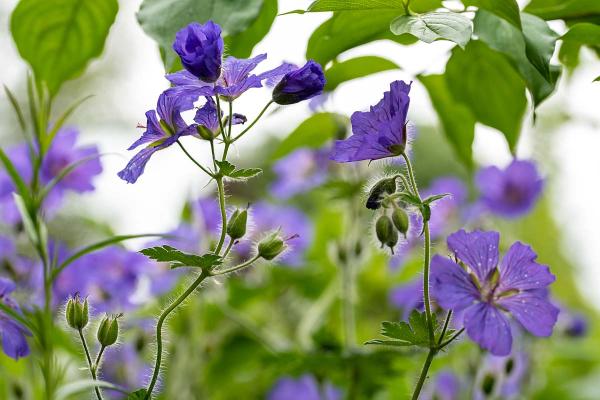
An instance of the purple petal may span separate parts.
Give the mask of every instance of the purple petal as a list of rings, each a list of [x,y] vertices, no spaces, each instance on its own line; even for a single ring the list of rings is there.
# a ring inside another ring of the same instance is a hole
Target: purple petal
[[[533,335],[546,337],[551,335],[560,310],[549,302],[546,296],[540,295],[539,291],[526,291],[516,295],[500,299],[496,303],[510,311],[513,316]]]
[[[477,343],[483,348],[498,356],[505,356],[510,354],[512,345],[512,335],[510,325],[508,319],[497,309],[493,306],[487,303],[480,302],[471,306],[465,310],[464,322],[467,333],[471,339]]]
[[[2,347],[5,354],[13,359],[17,360],[21,357],[27,356],[30,352],[30,350],[26,339],[26,335],[30,335],[27,331],[15,322],[0,315],[0,334],[2,337]]]
[[[165,148],[174,143],[177,139],[177,137],[169,137],[166,141],[159,145],[151,145],[141,150],[132,158],[124,169],[118,173],[119,177],[129,183],[135,183],[139,177],[143,174],[146,165],[153,154],[157,151]]]
[[[260,79],[266,79],[265,83],[267,87],[273,87],[277,85],[286,74],[300,68],[296,65],[291,63],[285,62],[279,66],[274,69],[259,74]]]
[[[314,377],[310,375],[305,375],[297,379],[291,378],[281,378],[270,392],[268,396],[268,400],[320,400],[321,398],[318,385]]]
[[[535,262],[537,255],[530,247],[520,242],[515,242],[510,248],[503,258],[500,267],[500,282],[497,291],[499,293],[512,289],[527,290],[544,288],[556,280],[555,276],[551,274],[548,267]]]
[[[498,266],[499,252],[498,248],[499,244],[499,233],[491,231],[488,232],[479,230],[468,233],[462,229],[448,236],[447,242],[449,249],[453,251],[457,258],[464,262],[477,276],[481,283],[485,282],[490,272]]]
[[[0,298],[7,296],[11,293],[16,289],[16,286],[13,281],[6,278],[0,277]]]
[[[430,283],[433,296],[440,305],[446,309],[462,309],[471,306],[473,302],[481,298],[479,292],[471,277],[466,271],[453,261],[445,257],[435,255],[431,261],[431,272]]]
[[[194,118],[194,121],[210,130],[212,133],[216,132],[219,128],[219,119],[217,113],[216,105],[214,101],[211,97],[206,97],[206,103],[200,108],[197,111]]]

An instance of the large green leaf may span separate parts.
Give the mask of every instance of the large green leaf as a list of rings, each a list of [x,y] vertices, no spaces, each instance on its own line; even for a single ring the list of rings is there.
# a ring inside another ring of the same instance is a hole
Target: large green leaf
[[[573,68],[577,66],[579,62],[579,55],[581,47],[585,45],[600,45],[600,26],[589,23],[579,23],[572,26],[566,34],[562,36],[562,44],[559,53],[559,58],[562,63],[569,68]]]
[[[478,11],[474,20],[474,31],[480,40],[484,42],[491,48],[504,54],[519,72],[525,81],[534,101],[536,107],[553,92],[559,73],[559,69],[549,65],[550,55],[554,50],[554,42],[548,40],[549,35],[546,24],[539,18],[523,13],[523,31],[519,30],[505,20],[500,18],[493,14],[484,10]],[[544,67],[536,68],[527,54],[527,49],[529,48],[532,55],[536,46],[540,47],[538,61],[544,60],[548,64]],[[543,76],[540,70],[549,69],[549,77]],[[531,43],[528,47],[526,41]],[[543,25],[538,22],[542,21]]]
[[[345,130],[348,122],[346,117],[333,113],[318,113],[313,115],[304,121],[291,133],[281,142],[274,152],[272,157],[276,159],[280,158],[299,148],[305,147],[316,148],[320,147],[325,143],[332,139],[339,137]]]
[[[488,11],[509,22],[517,28],[521,30],[521,20],[519,6],[516,0],[463,0],[464,5],[469,6],[475,6],[481,9]]]
[[[118,6],[117,0],[21,0],[13,12],[11,19],[11,29],[13,37],[20,54],[31,66],[38,82],[45,82],[51,94],[55,94],[64,82],[81,74],[90,60],[101,54],[108,32],[116,17]]]
[[[553,55],[559,35],[548,26],[547,22],[540,18],[530,14],[522,13],[523,35],[525,40],[527,57],[531,63],[542,75],[547,80],[551,80],[551,76],[550,61]]]
[[[278,11],[278,4],[277,0],[264,0],[260,12],[255,20],[244,31],[225,37],[225,42],[228,54],[241,58],[249,58],[255,45],[259,43],[266,35],[269,31],[273,23]]]
[[[171,48],[176,32],[192,22],[198,22],[203,23],[210,20],[220,24],[225,36],[238,34],[250,27],[260,14],[263,0],[230,0],[226,1],[212,0],[144,0],[137,14],[137,18],[144,31],[158,43],[163,54],[168,70],[172,69],[173,63],[177,60],[176,55]]]
[[[306,11],[302,10],[296,10],[291,13],[317,12],[340,11],[381,10],[396,10],[405,11],[404,0],[315,0]],[[413,0],[410,4],[410,9],[415,12],[422,13],[441,7],[442,0]]]
[[[373,41],[389,39],[402,44],[411,44],[417,40],[411,35],[396,36],[389,29],[389,24],[392,19],[398,16],[398,11],[383,11],[378,12],[366,11],[348,11],[335,13],[330,19],[326,21],[315,30],[309,39],[306,54],[307,59],[313,59],[324,66],[329,62],[345,51]]]
[[[384,58],[376,56],[365,56],[354,58],[337,63],[335,63],[325,71],[325,75],[327,82],[325,88],[326,91],[331,91],[341,84],[348,81],[380,72],[400,68],[396,63]]]
[[[573,20],[589,18],[600,17],[600,1],[596,0],[532,0],[524,10],[529,13],[536,15],[546,20],[562,19],[569,20]]]
[[[445,12],[433,12],[422,15],[402,15],[393,20],[390,25],[390,29],[394,34],[399,35],[408,33],[427,43],[431,43],[436,40],[441,39],[449,40],[458,44],[464,48],[472,36],[471,20],[459,13]]]
[[[419,79],[427,89],[433,105],[443,126],[444,134],[454,149],[458,157],[469,170],[473,167],[472,154],[472,145],[474,138],[475,118],[468,107],[454,100],[448,88],[444,75],[429,75],[427,76],[418,76]]]
[[[471,41],[465,50],[455,47],[446,68],[446,81],[454,98],[468,106],[477,120],[502,132],[507,140],[510,148],[514,151],[518,140],[527,103],[525,93],[525,84],[520,76],[502,54],[496,52],[480,41]]]

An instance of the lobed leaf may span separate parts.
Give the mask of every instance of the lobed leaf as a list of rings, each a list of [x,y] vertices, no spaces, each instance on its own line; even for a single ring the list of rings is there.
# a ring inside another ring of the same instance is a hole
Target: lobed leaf
[[[165,262],[170,263],[172,269],[182,267],[198,267],[204,269],[210,269],[222,263],[220,255],[209,253],[200,256],[200,255],[185,253],[173,247],[166,245],[143,249],[139,252],[153,260],[160,262]]]
[[[256,176],[262,173],[262,169],[258,168],[248,168],[236,169],[235,165],[234,165],[227,161],[217,161],[216,162],[219,167],[219,172],[224,176],[230,177],[230,178],[242,180],[251,178]]]

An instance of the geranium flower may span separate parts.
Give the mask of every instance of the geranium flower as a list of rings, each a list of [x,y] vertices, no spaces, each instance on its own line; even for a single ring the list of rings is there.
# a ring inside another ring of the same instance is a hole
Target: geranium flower
[[[314,97],[320,95],[323,91],[326,81],[321,65],[310,59],[304,66],[290,71],[285,74],[274,88],[272,97],[274,102],[278,104],[285,105],[294,104]]]
[[[27,336],[31,336],[30,332],[11,317],[0,311],[0,336],[2,340],[2,348],[4,353],[8,356],[16,360],[29,354],[30,350],[26,338]],[[0,302],[18,312],[20,312],[18,305],[9,295],[15,290],[15,284],[11,281],[5,278],[0,277]]]
[[[191,23],[184,28],[177,32],[173,47],[174,51],[178,54],[185,69],[198,78],[206,82],[215,82],[221,74],[222,55],[224,44],[221,34],[221,30],[220,26],[212,21],[209,21],[202,25],[196,22]]]
[[[408,136],[412,136],[411,127],[407,125],[407,114],[410,101],[409,94],[411,85],[401,81],[395,81],[390,84],[390,91],[385,92],[382,100],[367,112],[356,112],[352,114],[351,119],[353,135],[346,139],[336,141],[332,154],[331,159],[338,162],[349,162],[365,160],[374,160],[401,155],[405,150]]]
[[[305,192],[325,182],[327,175],[327,166],[329,162],[327,155],[328,150],[318,150],[305,148],[301,148],[291,153],[285,157],[277,161],[273,166],[273,170],[277,176],[270,189],[271,193],[276,197],[282,199],[287,199],[297,194]]]
[[[512,334],[508,316],[512,315],[527,331],[536,336],[550,336],[560,311],[549,301],[546,288],[556,279],[547,267],[534,262],[537,256],[530,247],[519,242],[514,243],[499,264],[499,233],[493,232],[476,231],[468,233],[461,229],[449,236],[447,242],[449,248],[454,254],[456,261],[437,255],[431,260],[431,278],[432,294],[441,307],[458,311],[464,311],[464,325],[470,338],[495,355],[502,356],[510,354],[512,343]]]

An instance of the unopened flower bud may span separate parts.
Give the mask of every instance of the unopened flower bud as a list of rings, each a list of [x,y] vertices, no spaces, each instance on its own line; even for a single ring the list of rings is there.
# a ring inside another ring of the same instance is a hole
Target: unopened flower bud
[[[391,249],[393,254],[393,247],[397,244],[398,240],[398,233],[395,229],[392,221],[387,215],[383,215],[377,220],[376,225],[376,234],[378,239],[381,243],[381,247],[387,246]]]
[[[409,227],[409,218],[407,214],[404,210],[400,208],[396,208],[392,214],[392,221],[396,229],[406,237],[407,232]]]
[[[280,236],[279,232],[273,232],[259,242],[258,247],[258,255],[263,258],[267,260],[271,260],[273,259],[284,251],[286,247],[285,241]]]
[[[99,326],[97,334],[97,338],[102,347],[106,347],[115,344],[118,338],[119,332],[119,328],[118,319],[123,315],[121,314],[117,315],[108,315],[104,317]]]
[[[248,213],[246,209],[242,210],[236,209],[231,216],[228,223],[227,228],[227,234],[234,240],[242,238],[246,233],[247,219]]]
[[[397,187],[395,178],[387,178],[381,180],[374,185],[371,189],[365,206],[369,209],[375,210],[381,208],[381,203],[385,194],[392,194],[396,191]]]
[[[66,310],[66,319],[69,326],[74,329],[81,330],[85,328],[88,323],[89,319],[89,311],[88,302],[87,298],[82,301],[78,294],[69,299],[67,303]]]

